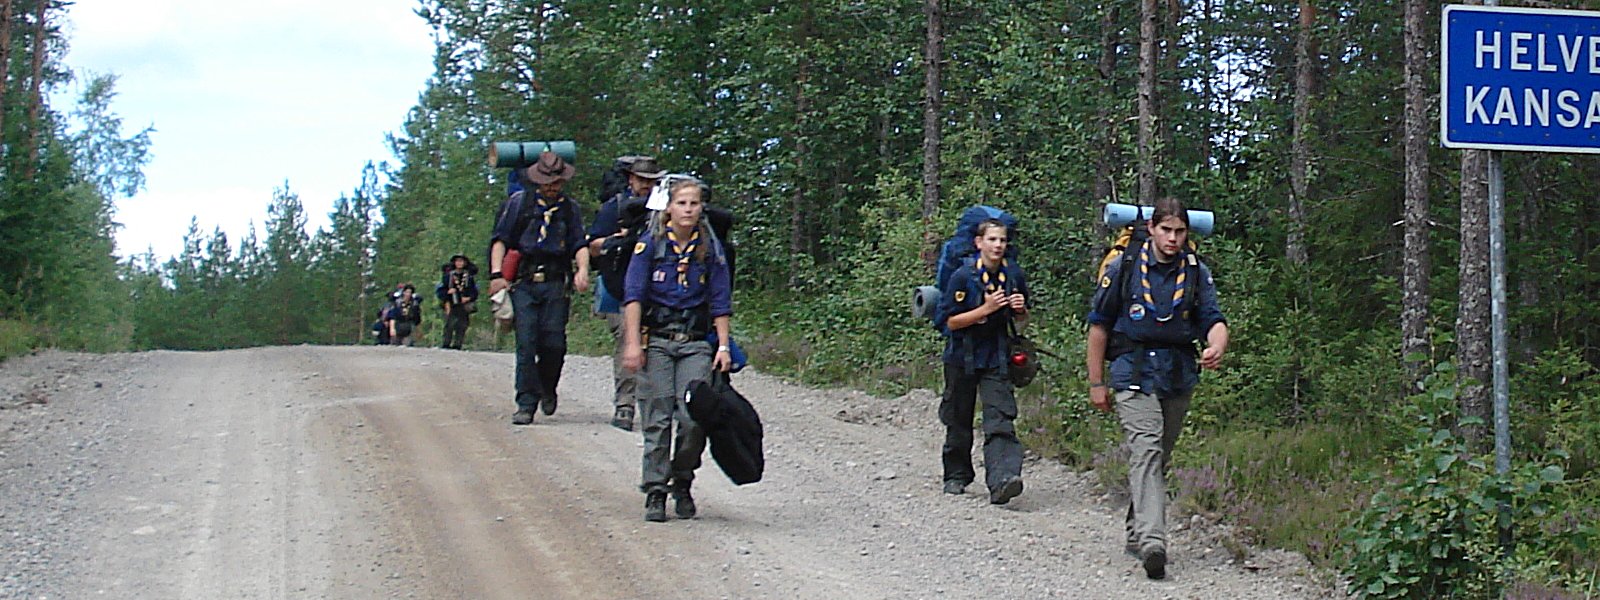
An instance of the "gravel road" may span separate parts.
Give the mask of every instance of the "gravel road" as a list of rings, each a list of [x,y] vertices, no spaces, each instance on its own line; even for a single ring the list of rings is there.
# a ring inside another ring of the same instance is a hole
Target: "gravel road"
[[[1168,581],[1149,581],[1121,548],[1120,507],[1104,501],[1089,477],[1034,459],[1025,465],[1026,492],[1007,506],[990,506],[984,494],[946,495],[940,493],[936,396],[924,390],[891,400],[843,390],[805,388],[756,373],[737,374],[733,383],[756,405],[766,425],[767,477],[757,484],[735,488],[709,461],[696,485],[700,517],[657,524],[642,521],[639,436],[609,427],[609,358],[571,357],[566,366],[560,411],[525,428],[509,425],[512,357],[502,354],[397,348],[299,346],[200,353],[172,352],[102,355],[45,352],[0,366],[0,598],[823,598],[831,600],[903,598],[1267,599],[1336,597],[1295,555],[1268,551],[1239,562],[1202,532],[1179,531],[1172,542]]]

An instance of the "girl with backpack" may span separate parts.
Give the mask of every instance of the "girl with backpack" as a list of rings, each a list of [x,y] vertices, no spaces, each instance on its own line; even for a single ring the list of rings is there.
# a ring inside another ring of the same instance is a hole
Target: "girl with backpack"
[[[1012,421],[1018,416],[1013,384],[1009,377],[1011,335],[1025,326],[1029,314],[1026,279],[1019,265],[1006,257],[1010,241],[1008,227],[998,219],[987,219],[978,224],[974,238],[977,255],[955,270],[946,282],[934,315],[935,323],[948,333],[943,355],[945,387],[938,414],[947,431],[942,452],[944,493],[961,494],[976,477],[971,458],[974,413],[978,399],[982,401],[986,480],[991,504],[1006,504],[1023,490],[1021,474],[1023,451]]]
[[[712,368],[726,373],[732,364],[730,352],[731,280],[724,250],[703,216],[704,187],[699,180],[684,177],[669,184],[669,203],[636,245],[624,281],[623,367],[639,373],[637,395],[644,442],[641,489],[646,493],[646,521],[666,521],[665,501],[669,491],[674,498],[677,517],[690,519],[698,512],[689,490],[706,445],[706,434],[689,416],[684,396],[691,381],[709,379]],[[717,342],[715,349],[706,338],[714,329]]]

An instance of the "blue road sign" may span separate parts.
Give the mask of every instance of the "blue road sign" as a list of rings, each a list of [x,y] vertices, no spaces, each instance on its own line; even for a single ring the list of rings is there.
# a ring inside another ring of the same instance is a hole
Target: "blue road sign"
[[[1441,139],[1445,147],[1525,151],[1600,153],[1600,12],[1481,6],[1448,5],[1443,10],[1441,40]]]

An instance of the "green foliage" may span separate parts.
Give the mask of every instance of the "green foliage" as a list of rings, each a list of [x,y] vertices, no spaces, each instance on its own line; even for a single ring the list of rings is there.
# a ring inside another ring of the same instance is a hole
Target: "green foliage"
[[[34,327],[29,323],[16,320],[0,319],[0,364],[15,356],[25,355],[35,347],[38,341],[34,331]]]
[[[1372,496],[1367,508],[1347,531],[1351,552],[1345,569],[1352,581],[1352,589],[1364,597],[1393,598],[1491,597],[1499,594],[1508,573],[1516,577],[1537,567],[1528,563],[1543,552],[1521,552],[1508,557],[1500,551],[1499,532],[1505,529],[1530,550],[1546,546],[1537,523],[1550,516],[1561,500],[1558,491],[1566,475],[1560,465],[1524,462],[1505,474],[1495,474],[1488,460],[1472,453],[1447,425],[1455,399],[1454,371],[1444,362],[1425,381],[1425,392],[1415,397],[1408,414],[1414,423],[1411,439],[1396,459],[1393,478]]]

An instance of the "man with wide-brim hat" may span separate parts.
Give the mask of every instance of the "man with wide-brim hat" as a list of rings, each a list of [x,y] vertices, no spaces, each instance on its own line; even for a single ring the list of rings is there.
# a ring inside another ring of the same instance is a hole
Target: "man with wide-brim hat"
[[[614,413],[611,425],[626,431],[633,431],[636,411],[636,374],[621,368],[622,318],[619,301],[627,260],[631,255],[638,230],[643,228],[644,204],[651,190],[666,173],[652,156],[627,156],[618,158],[617,162],[628,175],[628,188],[603,202],[589,230],[589,248],[591,256],[595,256],[601,283],[596,292],[595,312],[605,319],[614,339]]]
[[[566,325],[570,311],[570,290],[587,291],[589,286],[588,247],[578,204],[563,192],[564,184],[572,178],[576,170],[553,152],[546,151],[521,174],[534,188],[513,193],[501,207],[492,234],[490,252],[490,295],[509,287],[514,313],[513,323],[516,339],[515,412],[512,423],[525,426],[533,422],[535,408],[550,416],[558,408],[557,390],[566,351]],[[505,272],[506,256],[514,250],[518,255],[514,272]]]

